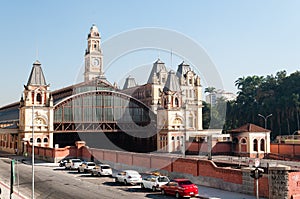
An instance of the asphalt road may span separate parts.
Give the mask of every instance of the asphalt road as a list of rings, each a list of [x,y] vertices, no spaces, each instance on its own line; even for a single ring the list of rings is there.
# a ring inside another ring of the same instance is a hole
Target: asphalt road
[[[109,177],[100,177],[92,176],[89,174],[83,174],[76,171],[65,170],[64,168],[58,166],[58,164],[50,163],[43,164],[35,163],[35,198],[42,199],[93,199],[137,199],[141,198],[160,199],[166,199],[175,198],[172,196],[165,196],[160,193],[141,189],[140,186],[126,186],[121,184],[115,183],[114,179]],[[16,199],[31,198],[32,188],[32,168],[31,164],[25,164],[18,160],[15,167],[16,171],[16,177],[14,185],[14,192],[26,197],[12,197],[12,199]],[[257,197],[248,195],[221,190],[202,186],[198,186],[200,195],[205,196],[205,198],[240,199],[254,199]],[[10,164],[11,160],[5,156],[3,157],[0,156],[0,180],[1,184],[10,185]],[[0,199],[10,198],[1,194],[0,195]],[[18,158],[22,159],[19,155]]]
[[[141,189],[140,186],[126,186],[121,184],[115,183],[113,178],[109,177],[95,177],[88,174],[83,174],[76,171],[65,170],[65,168],[41,165],[35,165],[34,169],[35,171],[35,182],[34,191],[35,198],[48,199],[82,199],[96,198],[103,199],[115,199],[150,198],[156,199],[161,198],[172,198],[174,197],[161,195],[160,192],[153,192]],[[16,178],[14,187],[14,191],[21,194],[27,198],[31,198],[32,188],[32,167],[31,165],[20,163],[16,163]],[[1,157],[0,160],[0,177],[1,181],[9,185],[10,179],[10,159]]]

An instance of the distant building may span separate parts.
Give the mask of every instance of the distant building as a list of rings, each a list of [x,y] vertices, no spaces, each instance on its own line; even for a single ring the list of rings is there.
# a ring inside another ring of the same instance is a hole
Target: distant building
[[[236,99],[236,95],[233,93],[225,91],[221,89],[219,89],[215,91],[208,94],[205,99],[206,102],[211,104],[212,105],[216,105],[217,101],[217,99],[223,98],[225,101],[229,101],[234,100]]]

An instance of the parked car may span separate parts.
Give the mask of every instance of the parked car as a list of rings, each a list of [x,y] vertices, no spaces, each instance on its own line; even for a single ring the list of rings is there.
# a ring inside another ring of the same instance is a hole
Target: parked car
[[[161,186],[161,192],[164,196],[166,194],[175,195],[176,198],[186,197],[190,197],[199,196],[198,191],[198,187],[189,180],[187,179],[175,179],[166,184]]]
[[[112,176],[112,167],[111,169],[110,165],[106,164],[100,164],[96,165],[93,169],[92,167],[91,173],[92,175],[105,176]]]
[[[151,189],[151,190],[155,192],[156,191],[161,189],[161,186],[166,184],[170,181],[168,177],[167,176],[155,175],[149,175],[151,176],[147,176],[142,179],[141,188]]]
[[[91,172],[91,170],[97,165],[93,162],[84,162],[80,164],[78,168],[78,173],[84,172],[85,173]]]
[[[65,167],[65,163],[67,163],[69,159],[72,159],[70,158],[65,158],[61,160],[57,163],[59,163],[59,167]]]
[[[81,159],[69,159],[65,164],[65,169],[78,169],[79,165],[83,162]]]
[[[140,174],[136,171],[132,170],[124,170],[120,172],[115,176],[115,181],[118,182],[124,183],[125,185],[130,184],[134,185],[137,184],[141,184],[142,180],[142,178]]]

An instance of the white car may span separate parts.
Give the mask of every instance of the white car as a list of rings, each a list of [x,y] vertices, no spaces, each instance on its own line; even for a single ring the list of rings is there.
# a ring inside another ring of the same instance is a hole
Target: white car
[[[111,169],[110,165],[106,164],[100,164],[96,165],[93,169],[92,167],[91,173],[92,175],[105,176],[112,176],[112,167]]]
[[[126,184],[124,185],[130,184],[134,185],[139,184],[141,184],[142,180],[142,178],[140,174],[136,171],[132,170],[124,170],[120,172],[115,176],[115,182],[118,182]]]
[[[84,172],[85,173],[91,172],[91,170],[97,165],[93,162],[83,162],[83,163],[79,165],[78,169],[78,173]]]
[[[83,162],[81,159],[69,159],[65,164],[65,169],[78,169],[79,165]]]
[[[144,178],[143,179],[141,184],[141,188],[151,189],[151,190],[155,192],[155,191],[160,190],[161,186],[166,184],[170,181],[168,177],[166,176],[161,176],[151,175],[149,176],[148,176]]]

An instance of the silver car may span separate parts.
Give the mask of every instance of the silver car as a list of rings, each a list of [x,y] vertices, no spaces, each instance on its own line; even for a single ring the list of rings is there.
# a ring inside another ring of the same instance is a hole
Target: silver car
[[[106,164],[100,164],[96,165],[93,169],[92,167],[91,173],[92,175],[103,176],[112,176],[112,167],[111,169],[110,165]]]

